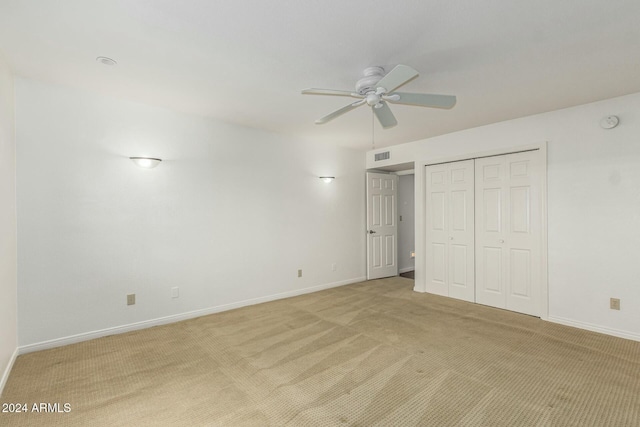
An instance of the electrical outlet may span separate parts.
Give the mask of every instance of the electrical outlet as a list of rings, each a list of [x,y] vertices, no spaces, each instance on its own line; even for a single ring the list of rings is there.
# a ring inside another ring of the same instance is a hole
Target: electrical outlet
[[[135,294],[128,294],[127,297],[127,305],[135,305]]]
[[[302,277],[302,269],[299,269],[298,272],[298,278]]]
[[[620,299],[616,298],[610,298],[610,309],[615,310],[620,310]]]
[[[332,263],[332,267],[331,265],[332,271],[336,271],[337,267],[337,264],[336,263]]]
[[[177,287],[172,287],[171,290],[171,297],[174,298],[179,298],[179,288]]]

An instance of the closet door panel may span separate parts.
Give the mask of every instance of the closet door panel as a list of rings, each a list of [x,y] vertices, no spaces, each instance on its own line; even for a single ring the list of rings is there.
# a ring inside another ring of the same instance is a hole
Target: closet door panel
[[[427,291],[473,302],[475,298],[474,239],[474,187],[473,183],[474,177],[473,160],[426,166],[426,265]]]
[[[505,190],[508,194],[508,203],[509,227],[506,239],[508,250],[508,263],[507,267],[508,283],[505,308],[522,313],[540,316],[540,272],[541,268],[540,247],[540,229],[541,225],[540,216],[541,203],[540,188],[540,168],[538,152],[524,152],[505,156],[505,163],[510,175]]]
[[[443,164],[426,167],[426,204],[425,208],[426,218],[425,230],[426,234],[425,260],[426,274],[426,290],[431,293],[448,296],[448,193],[449,189],[448,166]]]
[[[476,226],[476,301],[480,303],[532,315],[540,315],[540,236],[541,182],[539,174],[539,152],[534,151],[476,159],[476,200],[477,206],[475,218]]]
[[[506,185],[505,160],[503,156],[475,159],[475,168],[476,172],[475,183],[476,204],[477,208],[475,213],[476,235],[476,302],[496,307],[505,308],[506,295],[505,258],[505,216],[506,210],[505,189]]]
[[[474,164],[473,160],[449,163],[449,176],[450,180],[449,193],[449,281],[449,296],[455,298],[471,302],[475,302],[475,275],[474,214]]]

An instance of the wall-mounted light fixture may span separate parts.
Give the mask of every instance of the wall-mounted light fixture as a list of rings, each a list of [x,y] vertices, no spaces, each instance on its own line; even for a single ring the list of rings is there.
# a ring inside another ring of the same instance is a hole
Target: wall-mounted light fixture
[[[104,65],[109,66],[113,66],[117,65],[117,61],[111,58],[102,56],[98,56],[96,59],[96,61]]]
[[[154,168],[159,165],[159,163],[163,160],[158,158],[144,157],[130,157],[129,159],[135,163],[138,167],[149,169]]]
[[[322,176],[320,177],[319,177],[322,181],[326,183],[331,183],[334,179],[335,181],[335,177],[331,176]]]

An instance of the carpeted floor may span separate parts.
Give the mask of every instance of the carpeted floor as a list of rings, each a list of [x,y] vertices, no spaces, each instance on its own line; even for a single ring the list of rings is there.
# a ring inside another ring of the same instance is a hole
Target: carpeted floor
[[[56,403],[70,403],[71,413],[0,413],[0,425],[120,426],[199,425],[226,426],[377,426],[640,426],[640,343],[561,326],[527,316],[412,291],[413,281],[401,277],[361,283],[148,329],[19,356],[0,400],[4,403]]]

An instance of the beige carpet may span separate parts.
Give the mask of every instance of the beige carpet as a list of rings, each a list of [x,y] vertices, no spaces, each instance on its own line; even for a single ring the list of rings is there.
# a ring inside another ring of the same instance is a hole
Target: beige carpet
[[[531,317],[412,291],[413,280],[399,278],[365,282],[168,325],[19,356],[0,401],[5,402],[71,403],[71,413],[0,414],[0,425],[120,426],[199,425],[226,426],[415,426],[640,426],[640,343],[552,324]]]

